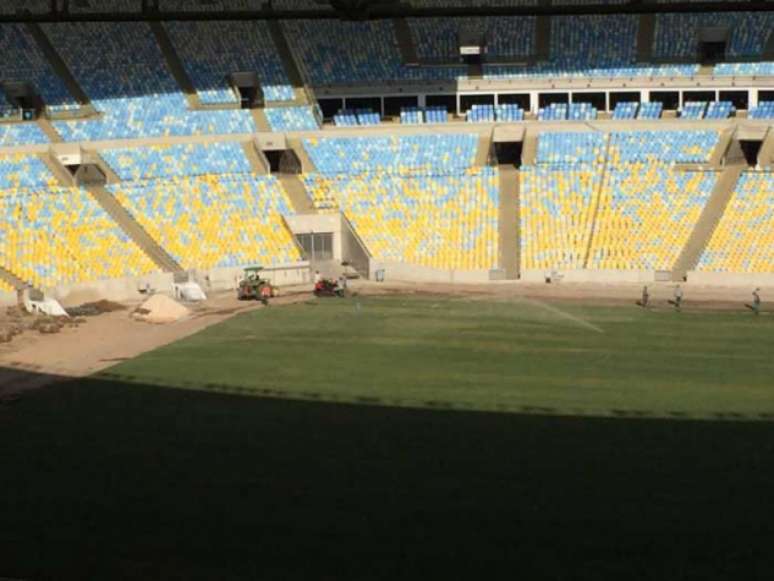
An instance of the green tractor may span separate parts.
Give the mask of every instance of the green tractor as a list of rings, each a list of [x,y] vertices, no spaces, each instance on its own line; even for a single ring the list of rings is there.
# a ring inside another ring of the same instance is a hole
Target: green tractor
[[[237,291],[237,296],[238,300],[259,300],[264,304],[268,304],[268,299],[278,295],[279,289],[271,284],[268,280],[262,279],[259,273],[263,270],[263,267],[257,266],[245,268],[243,277],[239,284]]]

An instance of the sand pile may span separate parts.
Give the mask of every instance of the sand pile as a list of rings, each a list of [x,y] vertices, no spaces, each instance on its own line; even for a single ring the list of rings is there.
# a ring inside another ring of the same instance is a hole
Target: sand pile
[[[189,315],[190,313],[189,309],[167,296],[162,294],[155,294],[134,311],[133,316],[135,319],[151,323],[169,323],[177,321]]]

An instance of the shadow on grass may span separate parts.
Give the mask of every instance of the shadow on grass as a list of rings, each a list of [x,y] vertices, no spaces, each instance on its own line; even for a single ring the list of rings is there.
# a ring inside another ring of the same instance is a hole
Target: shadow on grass
[[[103,378],[68,382],[34,392],[0,408],[0,577],[35,579],[197,579],[488,578],[498,571],[530,579],[769,579],[774,541],[774,424],[766,423],[660,420],[632,418],[600,419],[397,408],[245,397],[132,384]]]

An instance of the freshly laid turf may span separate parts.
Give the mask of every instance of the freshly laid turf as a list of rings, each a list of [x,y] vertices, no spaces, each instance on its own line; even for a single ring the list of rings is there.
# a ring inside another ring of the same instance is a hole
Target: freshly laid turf
[[[697,411],[739,409],[758,420],[769,406],[766,353],[772,320],[733,314],[643,313],[633,309],[563,307],[565,315],[537,305],[486,303],[417,298],[352,300],[257,311],[120,366],[119,371],[136,375],[131,383],[106,376],[74,381],[27,394],[11,406],[0,405],[0,578],[25,579],[249,580],[322,579],[487,579],[660,581],[770,579],[774,563],[774,422],[582,417],[489,413],[283,400],[279,391],[353,399],[481,405],[533,403],[556,410],[644,407]],[[252,392],[272,385],[274,399],[164,387],[180,379],[206,390],[224,382]]]
[[[110,371],[113,377],[154,384],[304,398],[397,405],[584,415],[622,415],[774,419],[774,317],[756,317],[746,312],[643,310],[633,306],[604,307],[517,301],[505,302],[409,296],[322,300],[279,308],[268,308],[234,318],[187,339],[119,365]]]

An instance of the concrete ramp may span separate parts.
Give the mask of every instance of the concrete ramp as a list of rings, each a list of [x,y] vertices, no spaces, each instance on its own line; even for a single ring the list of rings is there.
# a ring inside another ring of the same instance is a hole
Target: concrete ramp
[[[37,156],[46,166],[56,179],[61,186],[68,187],[74,186],[74,178],[69,171],[48,153],[42,153]]]
[[[312,214],[317,213],[311,198],[308,194],[300,176],[295,174],[279,174],[278,178],[286,193],[296,213],[301,214]]]
[[[313,103],[309,101],[308,94],[304,89],[303,77],[282,29],[280,21],[271,19],[268,23],[270,33],[278,54],[288,78],[294,88],[295,99],[294,103],[311,105]]]
[[[520,225],[519,208],[519,173],[513,165],[499,165],[499,217],[498,221],[499,235],[498,241],[499,249],[498,267],[506,272],[506,279],[517,279],[520,267],[520,234],[519,229]]]
[[[114,196],[103,187],[97,186],[92,186],[87,189],[92,196],[100,205],[122,229],[146,254],[162,271],[169,272],[183,271],[182,267],[161,247],[120,203]]]
[[[64,141],[49,119],[43,117],[39,117],[36,122],[39,127],[47,137],[52,143],[60,143]]]
[[[256,128],[259,132],[273,132],[267,118],[263,109],[252,109],[251,112]]]
[[[710,197],[697,222],[694,229],[676,261],[672,271],[673,280],[683,280],[687,272],[695,269],[702,254],[713,234],[732,196],[739,178],[746,166],[742,164],[727,167],[720,172]]]
[[[396,40],[401,57],[403,65],[419,65],[419,59],[409,25],[404,17],[399,17],[392,20]]]
[[[201,101],[188,74],[183,65],[181,60],[162,23],[157,21],[148,22],[158,45],[164,57],[167,67],[178,84],[185,96],[190,109],[195,109],[201,107]]]
[[[721,132],[718,142],[711,155],[709,164],[714,168],[720,168],[727,152],[731,146],[735,131],[735,128],[728,128]]]
[[[287,138],[287,147],[295,152],[301,163],[303,173],[308,173],[315,172],[316,168],[303,145],[301,138]]]

